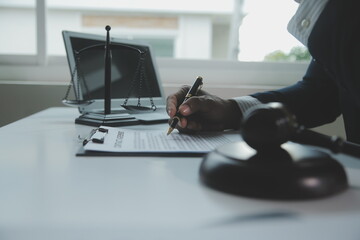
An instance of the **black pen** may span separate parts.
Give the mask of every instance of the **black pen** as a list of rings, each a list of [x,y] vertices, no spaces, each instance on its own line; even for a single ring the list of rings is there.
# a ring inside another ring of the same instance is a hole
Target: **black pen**
[[[201,88],[203,84],[203,78],[199,76],[198,76],[191,88],[189,90],[184,99],[183,103],[193,96],[195,96],[197,93]],[[167,134],[168,135],[172,132],[180,120],[181,115],[178,111],[173,118],[169,128]]]

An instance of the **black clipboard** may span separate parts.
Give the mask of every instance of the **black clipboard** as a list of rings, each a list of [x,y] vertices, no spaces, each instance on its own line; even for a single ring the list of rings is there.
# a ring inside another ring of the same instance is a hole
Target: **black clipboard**
[[[124,156],[139,157],[143,156],[152,157],[202,157],[206,155],[208,153],[202,153],[182,152],[113,152],[95,151],[91,151],[85,150],[82,145],[78,150],[76,154],[77,157],[115,157]]]

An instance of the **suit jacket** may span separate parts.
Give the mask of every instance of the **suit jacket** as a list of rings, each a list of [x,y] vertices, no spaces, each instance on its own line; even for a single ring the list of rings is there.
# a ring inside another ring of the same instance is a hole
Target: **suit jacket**
[[[300,124],[302,124],[307,127],[314,127],[334,121],[341,114],[343,115],[347,139],[353,142],[360,143],[360,31],[360,0],[330,0],[321,14],[312,31],[308,40],[308,48],[313,58],[302,80],[291,86],[277,90],[253,94],[252,96],[264,103],[277,101],[282,102],[295,114]]]

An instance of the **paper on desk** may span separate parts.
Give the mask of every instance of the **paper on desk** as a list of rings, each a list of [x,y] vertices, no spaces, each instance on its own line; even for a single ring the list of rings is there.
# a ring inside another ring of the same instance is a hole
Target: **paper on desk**
[[[234,131],[230,132],[204,133],[194,135],[182,134],[174,132],[167,136],[165,131],[168,129],[160,130],[134,130],[119,128],[106,127],[102,126],[104,128],[108,129],[108,133],[107,133],[103,143],[99,143],[89,142],[84,146],[84,150],[89,151],[116,152],[125,152],[129,153],[133,152],[160,153],[206,153],[212,151],[217,147],[224,144],[241,140],[239,133]]]

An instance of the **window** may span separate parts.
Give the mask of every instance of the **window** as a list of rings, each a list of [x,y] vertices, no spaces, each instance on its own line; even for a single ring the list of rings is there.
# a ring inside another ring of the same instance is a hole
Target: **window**
[[[0,40],[0,63],[11,64],[44,64],[46,57],[45,24],[46,24],[45,17],[45,0],[34,0],[30,1],[20,0],[0,0],[0,29],[2,32],[3,36]]]
[[[277,0],[273,1],[255,0],[194,1],[184,0],[175,4],[171,1],[158,0],[152,1],[140,0],[128,1],[124,0],[114,1],[109,0],[99,1],[71,0],[37,0],[37,6],[46,5],[46,37],[47,47],[46,52],[50,55],[65,55],[61,34],[62,30],[80,31],[101,34],[105,34],[104,27],[108,24],[112,26],[112,36],[150,43],[153,47],[158,56],[165,57],[203,59],[225,59],[229,57],[229,48],[233,47],[239,53],[234,57],[241,61],[256,61],[271,60],[288,56],[292,48],[301,52],[300,45],[286,30],[287,23],[297,8],[297,2],[290,0]],[[0,0],[0,30],[6,34],[7,38],[1,38],[0,54],[10,54],[33,55],[37,53],[36,15],[42,14],[41,11],[35,11],[35,0]],[[232,42],[230,38],[233,30],[237,34]],[[21,40],[26,36],[26,41]]]
[[[67,81],[69,77],[57,74],[67,68],[64,45],[61,30],[77,31],[105,35],[104,27],[109,24],[112,28],[111,35],[128,40],[130,39],[151,44],[156,56],[168,59],[162,63],[172,69],[176,68],[169,65],[169,58],[191,60],[235,60],[257,62],[278,60],[285,61],[297,59],[294,55],[304,54],[303,48],[296,48],[291,52],[291,48],[302,46],[287,31],[286,26],[298,5],[292,0],[276,0],[272,1],[258,0],[227,0],[219,1],[199,0],[195,1],[191,0],[174,1],[158,0],[149,1],[145,0],[104,0],[100,1],[78,0],[0,0],[0,27],[2,34],[0,41],[0,79],[37,79]],[[200,68],[218,66],[231,66],[239,69],[238,65],[223,63],[200,63]],[[17,67],[25,65],[27,71],[19,71]],[[193,67],[194,61],[189,64],[182,61],[183,65]],[[251,69],[256,70],[256,66],[252,65]],[[249,72],[249,76],[256,76]],[[276,67],[277,71],[282,67]],[[298,69],[303,70],[302,66]]]
[[[32,55],[36,55],[36,29],[35,6],[35,1],[26,1],[26,3],[22,3],[18,1],[14,0],[10,1],[11,0],[6,1],[2,0],[0,3],[0,29],[2,34],[0,48],[0,54]],[[26,41],[22,40],[26,37]]]
[[[221,2],[201,0],[196,1],[184,0],[178,2],[161,0],[150,1],[142,0],[127,1],[123,0],[115,1],[106,0],[102,1],[67,0],[47,0],[48,10],[47,14],[48,24],[47,30],[48,38],[48,53],[54,55],[65,55],[61,34],[62,30],[78,31],[105,35],[105,25],[112,26],[111,35],[121,38],[134,40],[151,44],[157,56],[164,57],[201,59],[226,58],[226,54],[222,54],[217,48],[227,48],[229,31],[233,9],[233,0],[225,0]]]
[[[305,59],[309,59],[306,48],[291,35],[287,30],[287,25],[289,21],[294,14],[299,4],[292,0],[276,0],[272,1],[256,0],[246,0],[243,9],[244,16],[243,21],[239,29],[239,52],[238,59],[242,61],[292,61]]]

